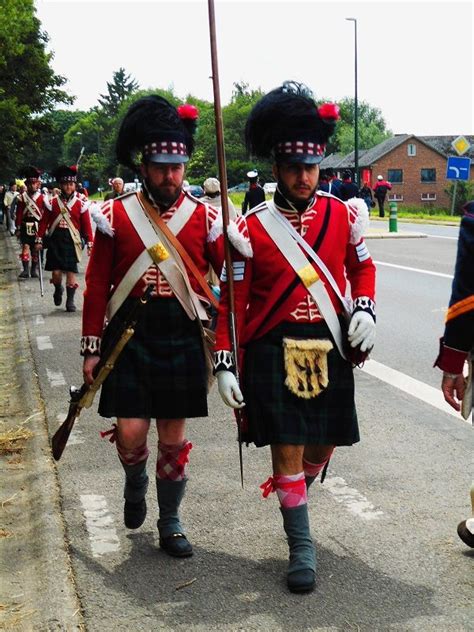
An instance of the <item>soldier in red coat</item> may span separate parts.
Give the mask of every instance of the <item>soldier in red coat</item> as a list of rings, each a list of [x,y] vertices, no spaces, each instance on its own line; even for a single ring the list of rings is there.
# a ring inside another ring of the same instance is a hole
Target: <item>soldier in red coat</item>
[[[44,200],[45,211],[41,219],[36,239],[36,248],[40,251],[43,247],[43,240],[46,236],[47,240],[46,245],[47,251],[45,269],[52,272],[51,282],[55,288],[53,299],[56,306],[61,305],[64,288],[62,283],[63,273],[66,273],[66,311],[71,312],[76,311],[74,297],[78,284],[75,276],[78,271],[77,263],[82,259],[83,239],[86,243],[89,256],[92,247],[93,237],[89,211],[89,204],[86,200],[76,193],[77,170],[75,166],[71,167],[61,165],[53,172],[53,176],[58,182],[60,189],[60,194],[53,197],[50,201]]]
[[[307,490],[318,474],[326,469],[335,446],[353,444],[360,440],[354,400],[353,362],[360,362],[373,345],[375,336],[375,268],[362,236],[369,218],[363,200],[349,200],[346,204],[332,195],[317,190],[320,162],[338,116],[338,107],[328,103],[317,108],[309,89],[299,84],[287,82],[262,98],[251,111],[246,127],[247,144],[253,157],[273,160],[273,174],[278,185],[272,202],[264,202],[247,213],[246,222],[253,254],[252,258],[234,257],[233,266],[236,317],[241,356],[241,387],[237,384],[228,330],[227,284],[223,281],[217,328],[215,367],[220,395],[227,405],[238,409],[245,404],[243,438],[258,446],[271,445],[273,475],[262,486],[264,498],[276,490],[290,549],[290,560],[287,577],[288,588],[294,592],[308,592],[315,586],[316,558],[310,532],[307,504]]]
[[[19,238],[22,248],[20,256],[24,270],[20,273],[19,278],[28,278],[30,275],[29,265],[31,256],[31,278],[38,278],[37,266],[38,268],[38,253],[35,249],[35,240],[39,223],[43,214],[43,196],[39,189],[41,182],[40,178],[41,174],[40,170],[33,166],[28,166],[23,169],[21,176],[25,178],[26,190],[18,196],[16,211],[16,233]]]
[[[214,238],[212,229],[219,212],[183,190],[185,167],[192,153],[198,112],[194,106],[186,105],[176,108],[161,97],[153,95],[138,100],[129,109],[120,127],[116,148],[118,161],[141,175],[143,191],[127,193],[104,203],[102,217],[93,218],[98,222],[93,251],[87,271],[84,301],[82,349],[85,380],[92,381],[93,371],[121,318],[142,296],[147,285],[154,284],[154,294],[144,307],[134,333],[102,387],[98,413],[104,417],[117,417],[117,423],[112,435],[125,476],[124,503],[124,523],[127,528],[136,529],[143,524],[147,511],[146,496],[148,481],[146,466],[149,453],[147,438],[151,420],[156,419],[158,435],[158,451],[156,463],[156,483],[159,512],[158,526],[161,548],[171,556],[188,557],[194,552],[179,518],[179,508],[185,492],[189,454],[192,447],[185,434],[185,418],[207,417],[207,376],[200,321],[207,321],[208,291],[204,278],[211,265],[217,274],[221,272],[223,253],[222,237]],[[168,230],[173,234],[179,245],[173,244]],[[110,323],[104,333],[104,321],[106,316]],[[184,252],[190,260],[183,263]]]

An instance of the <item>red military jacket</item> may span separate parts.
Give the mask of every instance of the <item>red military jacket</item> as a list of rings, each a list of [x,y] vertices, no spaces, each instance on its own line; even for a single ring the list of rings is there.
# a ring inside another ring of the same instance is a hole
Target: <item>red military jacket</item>
[[[84,293],[83,319],[81,352],[97,353],[100,349],[100,341],[102,334],[108,301],[129,269],[145,248],[143,243],[123,206],[122,200],[134,195],[139,206],[137,193],[133,192],[106,202],[101,209],[108,223],[108,228],[100,227],[103,221],[99,220],[92,252],[86,272],[86,289]],[[196,205],[189,218],[176,235],[181,244],[195,264],[202,276],[206,276],[210,265],[220,275],[224,257],[222,235],[213,241],[210,240],[210,230],[218,215],[218,211],[212,207],[201,202],[186,192],[182,192],[175,204],[169,209],[161,213],[161,217],[166,223],[178,211],[184,200],[191,200]],[[164,276],[158,270],[156,289],[157,296],[171,299],[174,295]],[[144,281],[139,280],[128,296],[142,296],[145,289]],[[191,272],[188,270],[191,286],[196,293],[202,296],[203,291]]]
[[[323,319],[316,305],[303,284],[258,219],[259,209],[265,208],[266,203],[258,206],[245,217],[253,254],[253,258],[234,257],[234,291],[237,328],[240,345],[244,346],[250,341],[262,336],[283,321],[311,322]],[[355,310],[363,309],[375,316],[375,267],[362,237],[363,230],[361,214],[363,210],[352,206],[327,193],[318,191],[313,204],[303,214],[278,208],[317,253],[332,274],[343,296],[349,282]],[[227,283],[222,283],[216,339],[216,369],[220,362],[229,363],[224,352],[231,349],[228,328],[228,306]],[[341,303],[322,272],[318,271],[337,313],[344,311]]]
[[[89,202],[84,201],[75,192],[67,202],[64,198],[61,198],[64,205],[68,210],[73,224],[89,245],[93,243],[93,236],[90,216],[88,208]],[[38,228],[37,238],[42,239],[57,217],[61,212],[57,195],[49,202],[44,197],[43,201],[45,209]],[[63,218],[58,223],[57,228],[68,228],[67,224]]]
[[[16,211],[16,224],[19,228],[23,221],[34,221],[38,222],[42,217],[44,209],[44,204],[43,195],[37,190],[31,197],[26,191],[18,196]],[[29,206],[33,206],[34,213],[30,210]]]

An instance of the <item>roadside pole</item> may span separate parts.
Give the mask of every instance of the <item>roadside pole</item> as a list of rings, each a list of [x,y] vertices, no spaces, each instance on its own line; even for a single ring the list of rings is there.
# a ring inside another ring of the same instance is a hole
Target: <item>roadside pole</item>
[[[452,202],[450,216],[454,215],[455,203],[456,199],[457,191],[458,180],[455,180],[454,183],[453,193],[452,198]]]
[[[446,175],[446,179],[454,182],[450,216],[454,215],[456,197],[457,193],[457,185],[459,180],[468,181],[470,176],[471,158],[462,156],[470,149],[471,146],[468,140],[463,136],[459,136],[450,144],[456,152],[458,156],[448,156]]]

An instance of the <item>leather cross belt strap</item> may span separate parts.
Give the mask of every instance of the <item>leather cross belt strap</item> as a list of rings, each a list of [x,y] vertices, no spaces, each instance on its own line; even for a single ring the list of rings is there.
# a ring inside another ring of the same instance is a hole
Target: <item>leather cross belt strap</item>
[[[303,284],[316,303],[319,310],[330,330],[340,354],[344,359],[348,359],[345,352],[341,328],[337,314],[333,304],[317,269],[307,258],[296,241],[283,223],[279,222],[275,216],[279,211],[268,207],[255,213],[266,231],[300,279]]]
[[[110,320],[136,284],[151,265],[155,264],[162,273],[190,319],[194,320],[196,316],[201,320],[208,320],[208,315],[199,298],[190,285],[181,257],[171,242],[148,212],[150,206],[143,197],[134,195],[122,200],[123,207],[144,245],[144,249],[138,256],[118,285],[107,306],[107,316]]]

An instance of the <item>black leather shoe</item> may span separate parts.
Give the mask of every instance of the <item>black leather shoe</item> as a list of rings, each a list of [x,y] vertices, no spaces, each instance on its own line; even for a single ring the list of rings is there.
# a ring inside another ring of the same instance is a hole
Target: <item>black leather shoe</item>
[[[53,298],[55,306],[59,306],[61,305],[64,289],[62,285],[56,285],[55,283],[55,290],[53,296]]]
[[[140,527],[143,523],[146,517],[147,511],[146,499],[144,499],[136,503],[131,502],[126,500],[124,506],[124,523],[127,528],[132,529],[136,529]]]
[[[160,537],[160,546],[168,555],[175,557],[189,557],[193,555],[193,550],[192,546],[183,533],[175,533],[165,537]]]
[[[294,593],[303,593],[310,592],[314,589],[315,585],[315,574],[313,570],[309,569],[305,569],[297,571],[288,574],[287,579],[287,585],[290,591]]]
[[[457,528],[457,532],[462,541],[469,547],[474,548],[474,535],[468,529],[466,525],[466,521],[462,521]]]

